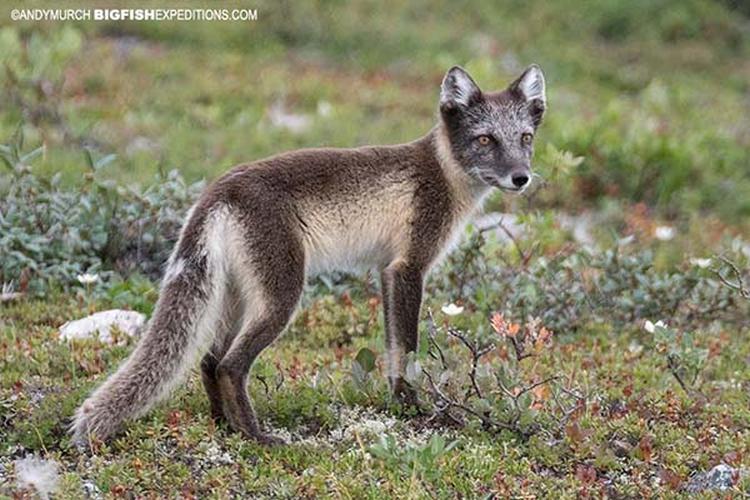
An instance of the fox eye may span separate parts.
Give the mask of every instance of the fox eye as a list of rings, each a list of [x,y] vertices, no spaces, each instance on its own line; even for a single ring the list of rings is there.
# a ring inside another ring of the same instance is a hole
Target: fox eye
[[[482,146],[488,146],[492,141],[490,137],[486,135],[482,135],[476,138],[477,142]]]
[[[530,133],[523,133],[521,136],[521,143],[524,145],[530,145],[533,139],[533,135]]]

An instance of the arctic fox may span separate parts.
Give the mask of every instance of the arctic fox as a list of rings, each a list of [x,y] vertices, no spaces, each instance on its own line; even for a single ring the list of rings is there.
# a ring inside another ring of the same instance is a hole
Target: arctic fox
[[[530,183],[534,135],[546,109],[545,82],[540,67],[533,65],[503,91],[484,93],[464,69],[455,66],[446,73],[441,86],[437,124],[423,137],[407,144],[346,149],[312,149],[295,151],[235,167],[210,185],[192,208],[168,263],[155,313],[133,354],[77,409],[72,426],[74,442],[85,443],[91,434],[104,441],[120,430],[126,420],[138,417],[170,392],[202,356],[202,377],[214,418],[225,419],[233,429],[266,444],[275,440],[262,432],[246,391],[247,374],[255,358],[282,333],[296,310],[307,276],[336,269],[375,268],[381,273],[390,384],[397,397],[413,402],[415,393],[403,377],[407,353],[417,348],[418,324],[425,275],[461,232],[465,222],[493,187],[520,194]]]

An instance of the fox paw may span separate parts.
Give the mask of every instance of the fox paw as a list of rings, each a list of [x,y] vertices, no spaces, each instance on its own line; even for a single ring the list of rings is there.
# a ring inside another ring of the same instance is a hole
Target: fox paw
[[[252,439],[256,441],[260,444],[266,446],[275,446],[287,444],[286,440],[278,436],[266,433],[261,433],[252,437]]]
[[[407,381],[402,378],[398,378],[393,382],[392,389],[393,396],[399,404],[405,407],[413,407],[420,411],[422,406],[416,390]]]

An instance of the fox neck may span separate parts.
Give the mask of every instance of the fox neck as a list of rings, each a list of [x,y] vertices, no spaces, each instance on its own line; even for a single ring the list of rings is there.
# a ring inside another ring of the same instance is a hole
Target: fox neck
[[[435,155],[449,185],[458,212],[464,216],[469,214],[482,205],[487,196],[491,191],[491,187],[468,174],[462,166],[458,163],[453,154],[445,126],[441,120],[430,132],[428,136],[432,143]]]

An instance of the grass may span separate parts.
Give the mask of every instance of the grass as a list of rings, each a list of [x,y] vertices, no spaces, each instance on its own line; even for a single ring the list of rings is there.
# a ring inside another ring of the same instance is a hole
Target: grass
[[[375,351],[379,368],[383,357],[381,328],[376,322],[362,335],[367,318],[348,314],[342,297],[320,298],[304,311],[290,333],[261,357],[249,386],[262,420],[291,443],[273,448],[260,447],[214,425],[196,372],[168,403],[128,427],[126,433],[86,458],[70,447],[64,433],[66,419],[88,390],[131,350],[132,339],[112,348],[95,340],[60,343],[56,327],[68,318],[86,314],[87,307],[60,294],[44,300],[3,307],[0,352],[4,361],[0,389],[5,418],[1,430],[4,444],[0,462],[7,472],[13,459],[32,452],[61,462],[60,497],[80,496],[83,483],[90,479],[103,494],[228,496],[234,494],[287,497],[339,496],[360,498],[445,496],[518,495],[555,491],[567,498],[581,494],[676,495],[692,474],[722,462],[745,467],[750,445],[747,357],[750,353],[747,326],[741,329],[716,323],[697,334],[695,343],[710,350],[700,386],[706,400],[685,394],[669,373],[663,353],[654,348],[653,339],[640,328],[592,325],[575,335],[559,335],[551,349],[536,360],[541,370],[559,373],[588,397],[585,404],[559,429],[526,438],[507,432],[496,435],[471,425],[459,430],[405,414],[389,397],[379,372],[370,391],[358,390],[350,374],[350,361],[362,346]],[[438,456],[381,458],[372,453],[381,433],[393,436],[400,449],[422,449],[435,434],[456,442],[456,448]],[[304,329],[313,311],[336,316],[341,329],[330,333],[331,338],[311,340]],[[487,320],[478,313],[460,320],[476,328]],[[255,375],[266,378],[268,393]],[[735,486],[737,492],[747,487],[743,480]],[[440,321],[456,322],[437,312]],[[332,343],[334,348],[310,348]]]
[[[719,284],[710,271],[696,270],[689,259],[724,253],[741,259],[750,239],[750,121],[745,111],[750,73],[748,18],[728,3],[702,0],[509,2],[258,2],[259,21],[248,23],[13,23],[0,7],[0,138],[9,139],[21,122],[28,150],[44,144],[44,153],[31,164],[40,178],[60,173],[63,188],[96,205],[97,182],[149,186],[157,173],[177,169],[189,181],[215,178],[230,166],[294,148],[405,142],[424,134],[434,124],[437,90],[444,71],[455,63],[465,65],[484,88],[502,87],[533,60],[546,71],[550,109],[537,141],[536,166],[547,186],[525,199],[495,196],[486,207],[491,211],[515,212],[527,230],[514,241],[469,233],[465,244],[435,271],[427,287],[419,361],[424,370],[438,370],[429,352],[430,310],[453,369],[444,389],[465,394],[471,365],[449,327],[497,345],[479,369],[504,375],[517,390],[551,376],[559,378],[519,397],[521,432],[491,428],[466,414],[418,414],[391,401],[385,381],[380,297],[374,280],[339,276],[313,282],[291,329],[254,366],[249,386],[261,420],[289,443],[275,448],[260,447],[212,423],[197,372],[171,398],[112,442],[83,455],[71,447],[64,430],[75,407],[133,349],[133,338],[109,346],[95,340],[60,343],[59,326],[94,310],[123,307],[150,313],[157,296],[154,281],[137,275],[108,280],[89,291],[34,275],[35,294],[0,308],[0,497],[23,496],[16,483],[14,461],[33,453],[61,464],[57,497],[128,496],[416,498],[491,497],[681,497],[695,476],[722,462],[744,472],[750,467],[750,327],[747,301]],[[522,325],[538,315],[554,332],[553,341],[522,362],[514,363],[509,339],[495,333],[489,319],[495,311]],[[164,189],[130,208],[136,218],[178,193],[169,217],[179,218],[188,189],[170,189],[162,175]],[[511,398],[482,386],[490,402],[471,399],[474,410],[490,405],[492,419],[512,414]],[[595,251],[591,256],[560,216],[579,215]],[[70,206],[70,227],[107,228],[84,218],[99,208]],[[352,363],[363,348],[376,354],[375,370],[362,377]],[[96,158],[117,157],[92,174],[84,150]],[[89,270],[82,262],[56,262],[68,275]],[[645,332],[644,321],[667,320],[669,331]],[[441,306],[454,302],[466,307],[457,317],[441,313]],[[750,486],[743,474],[727,493],[741,495]],[[674,238],[658,239],[658,227],[674,228]],[[104,262],[94,243],[86,258]],[[435,411],[435,400],[424,390],[423,401]],[[21,281],[21,269],[0,281]],[[12,181],[0,174],[0,193]]]

